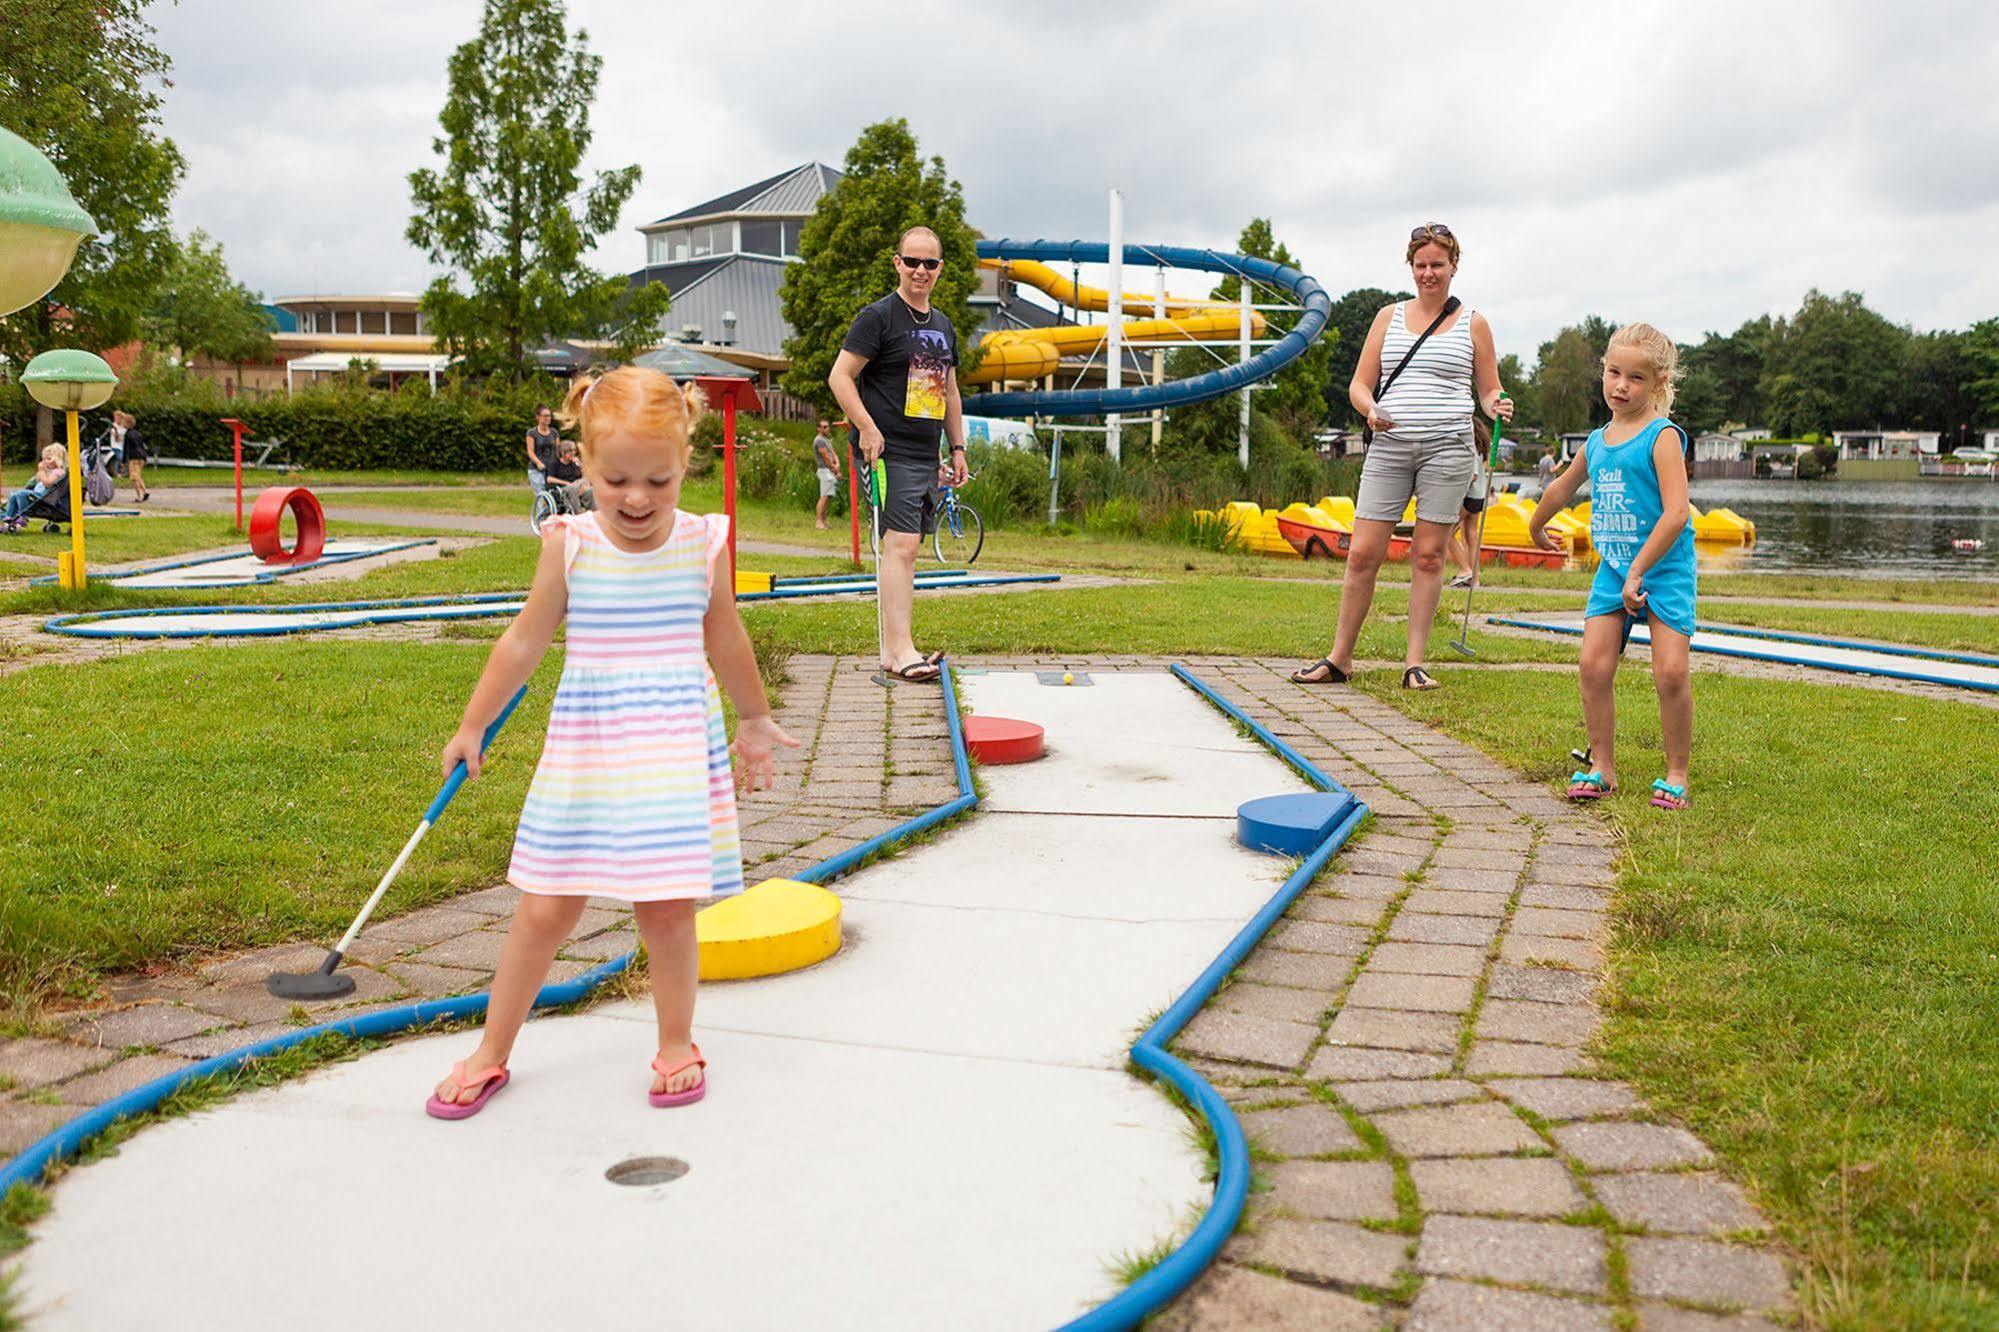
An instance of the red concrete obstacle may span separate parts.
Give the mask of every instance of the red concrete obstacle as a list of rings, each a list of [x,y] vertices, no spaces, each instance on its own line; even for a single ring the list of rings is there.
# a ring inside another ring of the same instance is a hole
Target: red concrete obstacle
[[[963,725],[967,750],[982,764],[999,765],[1029,762],[1042,757],[1045,751],[1044,728],[1029,722],[980,714],[968,718]]]
[[[268,564],[305,564],[318,560],[323,553],[326,539],[326,526],[322,507],[310,490],[302,487],[273,486],[264,490],[255,502],[249,526],[249,539],[252,553]],[[281,519],[288,509],[295,518],[297,531],[295,545],[289,551],[282,544]]]

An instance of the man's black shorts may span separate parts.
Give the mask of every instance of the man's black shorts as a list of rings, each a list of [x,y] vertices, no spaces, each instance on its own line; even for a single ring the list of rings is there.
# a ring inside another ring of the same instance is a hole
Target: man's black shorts
[[[885,454],[884,459],[887,478],[886,495],[881,499],[883,526],[885,530],[928,536],[935,531],[940,503],[936,463]],[[850,450],[850,462],[866,476],[867,463],[858,450]]]

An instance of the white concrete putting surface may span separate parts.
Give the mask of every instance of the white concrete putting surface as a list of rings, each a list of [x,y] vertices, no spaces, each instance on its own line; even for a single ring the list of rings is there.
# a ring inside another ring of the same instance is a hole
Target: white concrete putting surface
[[[1185,1120],[1159,1093],[1124,1072],[1125,1051],[1151,1014],[1177,996],[1280,884],[1282,864],[1234,846],[1233,809],[1244,798],[1302,788],[1294,776],[1173,678],[1133,674],[1099,676],[1090,690],[1041,685],[1031,674],[964,677],[973,707],[1044,724],[1050,755],[1036,764],[984,770],[991,804],[942,838],[844,881],[848,946],[826,964],[786,976],[703,987],[696,1027],[714,1077],[708,1098],[691,1108],[653,1111],[644,1101],[654,1034],[648,1001],[531,1022],[513,1057],[514,1081],[473,1121],[432,1122],[420,1110],[430,1085],[474,1043],[469,1033],[413,1040],[137,1135],[112,1158],[67,1174],[23,1259],[22,1306],[38,1329],[410,1326],[444,1321],[490,1328],[542,1328],[614,1321],[688,1329],[1033,1329],[1061,1324],[1115,1292],[1106,1262],[1180,1233],[1211,1197]],[[631,1189],[604,1180],[607,1167],[641,1154],[680,1157],[691,1169],[673,1183]],[[1015,804],[1092,813],[1006,813]]]
[[[268,564],[249,552],[220,558],[208,558],[155,565],[114,576],[121,586],[132,588],[210,588],[247,585],[345,564],[356,566],[341,573],[355,578],[377,566],[364,562],[383,555],[437,545],[434,538],[414,539],[377,538],[373,539],[328,539],[319,559],[304,565]]]

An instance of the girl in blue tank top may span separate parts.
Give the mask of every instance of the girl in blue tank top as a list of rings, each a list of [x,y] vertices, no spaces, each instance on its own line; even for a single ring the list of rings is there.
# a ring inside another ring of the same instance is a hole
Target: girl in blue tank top
[[[1696,558],[1688,495],[1684,431],[1669,421],[1678,352],[1669,338],[1648,324],[1631,324],[1614,334],[1603,357],[1603,394],[1613,413],[1611,423],[1595,431],[1566,471],[1546,488],[1529,526],[1537,545],[1557,549],[1544,524],[1569,501],[1586,475],[1591,485],[1591,540],[1601,559],[1588,599],[1581,657],[1581,690],[1594,770],[1573,774],[1567,795],[1574,800],[1597,800],[1617,790],[1614,743],[1614,676],[1632,622],[1647,621],[1667,772],[1653,783],[1651,804],[1670,811],[1686,809],[1692,727],[1689,644],[1695,626]]]

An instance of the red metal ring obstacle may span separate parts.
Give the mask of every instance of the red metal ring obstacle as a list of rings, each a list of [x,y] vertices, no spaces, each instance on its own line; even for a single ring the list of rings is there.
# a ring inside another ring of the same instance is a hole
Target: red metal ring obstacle
[[[319,560],[324,550],[326,537],[325,519],[320,503],[310,490],[303,487],[274,486],[264,490],[255,503],[249,524],[249,540],[252,553],[267,564],[299,565]],[[283,515],[289,509],[296,522],[297,532],[294,546],[288,550],[283,546],[280,527]]]

